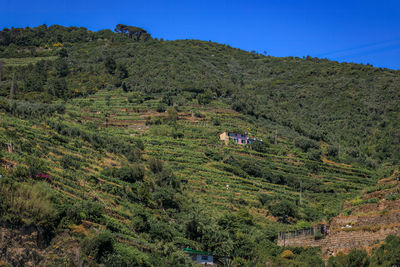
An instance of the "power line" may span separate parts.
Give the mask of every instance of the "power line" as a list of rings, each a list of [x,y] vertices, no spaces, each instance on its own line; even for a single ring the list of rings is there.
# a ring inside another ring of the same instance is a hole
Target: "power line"
[[[342,49],[324,53],[318,54],[315,56],[319,57],[323,57],[331,55],[335,55],[335,54],[347,52],[357,50],[368,48],[376,46],[386,45],[391,43],[395,43],[400,41],[400,39],[394,39],[385,41],[379,42],[377,42],[360,45],[354,47]]]

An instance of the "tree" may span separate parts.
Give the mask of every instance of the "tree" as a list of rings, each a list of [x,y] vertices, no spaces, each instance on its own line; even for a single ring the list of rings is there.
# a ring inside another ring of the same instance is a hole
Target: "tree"
[[[293,203],[292,203],[287,200],[284,200],[273,203],[270,204],[268,208],[272,215],[279,218],[279,220],[285,223],[287,223],[288,216],[289,217],[297,217],[298,215],[295,207]]]
[[[68,52],[65,48],[61,48],[60,52],[59,50],[59,55],[61,58],[65,58],[68,57]]]
[[[176,122],[178,119],[178,113],[174,107],[170,107],[167,112],[168,112],[168,114],[167,118],[169,121]]]
[[[201,105],[205,105],[209,104],[212,100],[213,99],[213,95],[212,95],[211,91],[207,91],[202,94],[199,94],[197,97],[198,103]]]
[[[128,77],[128,72],[125,66],[123,65],[118,65],[117,70],[117,76],[120,80],[124,79]]]
[[[163,162],[161,160],[154,158],[150,158],[149,165],[150,168],[153,173],[158,173],[162,171],[163,169]]]
[[[56,73],[58,77],[66,77],[68,75],[69,71],[67,62],[64,58],[60,58],[55,61],[55,67]]]
[[[49,81],[49,86],[48,93],[52,95],[60,98],[64,98],[67,96],[68,90],[66,80],[63,78],[59,78],[57,79],[53,79]]]
[[[125,34],[127,34],[131,39],[140,40],[142,36],[144,40],[148,40],[150,38],[150,34],[147,33],[147,31],[141,28],[133,26],[129,26],[122,24],[117,24],[115,28],[115,32]]]
[[[108,73],[110,74],[114,74],[115,72],[116,67],[116,63],[114,59],[110,56],[108,56],[107,58],[106,56],[105,63],[105,67]]]

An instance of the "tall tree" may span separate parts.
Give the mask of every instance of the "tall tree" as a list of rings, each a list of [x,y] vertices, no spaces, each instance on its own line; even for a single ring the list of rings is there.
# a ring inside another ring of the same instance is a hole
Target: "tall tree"
[[[118,24],[117,26],[116,24],[115,32],[125,34],[127,34],[131,39],[140,40],[142,36],[143,38],[141,39],[145,40],[147,40],[150,38],[150,34],[147,33],[147,31],[141,28],[133,26],[129,26],[122,24]]]
[[[68,65],[67,61],[63,58],[58,58],[58,59],[54,61],[56,73],[58,77],[65,77],[67,76],[69,72]]]
[[[110,74],[114,74],[115,72],[116,67],[116,63],[114,59],[110,56],[108,56],[105,60],[105,67],[108,73]]]

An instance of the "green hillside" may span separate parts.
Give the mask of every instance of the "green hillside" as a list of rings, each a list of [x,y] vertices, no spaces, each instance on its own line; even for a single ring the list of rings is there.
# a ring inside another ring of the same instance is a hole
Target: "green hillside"
[[[39,252],[34,264],[51,262],[56,265],[73,266],[76,262],[76,248],[79,252],[79,260],[91,266],[187,266],[193,263],[183,251],[185,247],[213,253],[219,263],[261,267],[266,263],[276,266],[324,266],[319,251],[314,249],[298,249],[291,257],[281,257],[284,249],[275,245],[278,231],[300,229],[331,218],[341,212],[344,201],[360,196],[362,190],[375,185],[378,178],[391,174],[399,161],[399,72],[311,58],[276,58],[248,52],[215,43],[191,40],[165,41],[152,38],[141,28],[125,28],[119,25],[117,34],[110,31],[90,32],[83,28],[58,26],[4,30],[0,34],[0,96],[0,141],[5,148],[2,152],[0,216],[2,227],[16,230],[25,225],[33,225],[37,231],[49,233],[43,237],[45,246],[33,247]],[[218,137],[223,132],[249,133],[264,142],[247,147],[233,143],[225,145]],[[16,256],[9,256],[5,264],[21,263]]]

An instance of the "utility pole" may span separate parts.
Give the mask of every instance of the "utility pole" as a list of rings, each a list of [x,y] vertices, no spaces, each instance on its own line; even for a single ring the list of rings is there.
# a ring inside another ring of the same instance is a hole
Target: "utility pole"
[[[275,146],[277,143],[277,139],[278,129],[275,130],[274,142]]]

